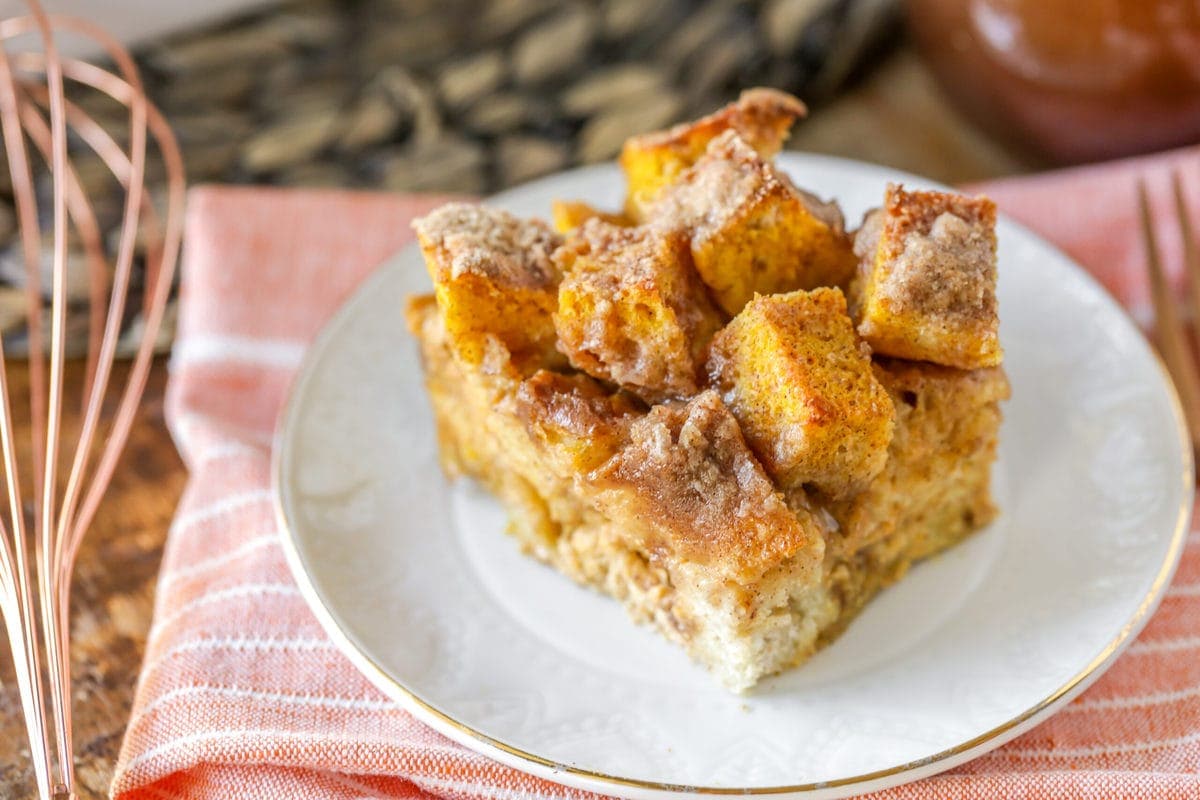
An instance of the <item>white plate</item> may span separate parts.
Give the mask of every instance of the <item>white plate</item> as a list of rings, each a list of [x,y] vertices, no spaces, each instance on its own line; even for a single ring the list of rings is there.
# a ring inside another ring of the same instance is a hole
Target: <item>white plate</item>
[[[904,581],[880,595],[840,639],[805,665],[764,683],[747,697],[729,694],[674,646],[628,620],[619,606],[519,554],[498,505],[472,484],[447,485],[437,465],[435,437],[415,347],[401,320],[404,295],[429,289],[419,252],[410,247],[384,266],[343,309],[311,350],[277,434],[275,475],[287,551],[300,587],[335,642],[379,688],[445,735],[510,765],[576,787],[636,797],[739,792],[837,797],[894,785],[949,768],[1012,738],[1042,720],[1097,678],[1153,612],[1177,561],[1192,500],[1193,464],[1174,394],[1142,336],[1111,298],[1065,256],[1024,229],[1003,219],[999,226],[1002,338],[1012,384],[995,481],[1002,517],[986,531],[914,570]],[[838,198],[852,222],[881,198],[887,181],[929,182],[865,164],[788,153],[779,160],[801,185]],[[494,204],[524,215],[546,215],[552,198],[582,198],[616,208],[623,185],[616,167],[606,165],[553,176],[492,198]]]

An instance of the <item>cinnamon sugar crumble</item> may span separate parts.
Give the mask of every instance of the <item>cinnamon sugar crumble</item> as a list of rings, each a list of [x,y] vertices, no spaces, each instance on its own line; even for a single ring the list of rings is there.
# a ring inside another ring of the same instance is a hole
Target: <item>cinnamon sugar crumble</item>
[[[794,120],[807,115],[807,107],[792,95],[770,88],[756,88],[742,92],[737,101],[714,113],[695,121],[681,123],[668,129],[634,137],[629,141],[639,147],[653,147],[685,139],[697,129],[716,127],[737,131],[754,143],[759,150],[773,152],[779,149]]]
[[[599,490],[620,493],[623,486],[636,487],[638,496],[646,500],[641,516],[645,521],[668,535],[676,556],[749,574],[760,573],[779,559],[820,543],[816,532],[803,529],[748,448],[736,420],[715,391],[708,390],[688,402],[661,404],[630,426],[630,443],[589,479]]]
[[[902,186],[888,185],[883,209],[868,214],[856,238],[855,251],[863,260],[860,267],[870,272],[877,257],[881,261],[875,292],[897,314],[921,314],[950,325],[995,324],[998,309],[995,294],[996,273],[995,206],[989,199],[926,191],[905,191]]]
[[[949,212],[937,216],[927,235],[910,234],[906,239],[903,251],[893,263],[892,277],[879,288],[881,296],[888,298],[897,311],[920,309],[927,313],[969,321],[989,320],[996,316],[996,302],[994,292],[990,291],[989,275],[994,272],[993,253],[988,233]]]
[[[755,197],[777,191],[785,185],[771,165],[733,130],[720,135],[709,144],[706,152],[693,168],[682,175],[679,182],[652,211],[655,224],[671,227],[698,229],[696,235],[700,236],[706,227],[715,227],[752,202]]]
[[[571,233],[553,258],[563,274],[555,322],[560,348],[576,367],[613,382],[650,401],[696,394],[703,350],[722,321],[693,270],[688,238],[683,232],[647,226],[618,227],[593,218]]]
[[[475,204],[451,203],[414,222],[414,229],[422,240],[446,251],[449,256],[451,278],[457,278],[466,273],[475,273],[519,287],[534,288],[555,286],[559,276],[551,257],[563,239],[542,221],[521,219],[501,210]]]

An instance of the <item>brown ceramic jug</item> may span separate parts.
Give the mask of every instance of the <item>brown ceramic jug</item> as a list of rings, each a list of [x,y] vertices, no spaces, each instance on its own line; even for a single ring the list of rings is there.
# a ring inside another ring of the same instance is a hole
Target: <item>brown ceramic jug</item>
[[[906,0],[911,32],[945,90],[966,113],[999,137],[1061,163],[1090,161],[1200,142],[1200,0]]]

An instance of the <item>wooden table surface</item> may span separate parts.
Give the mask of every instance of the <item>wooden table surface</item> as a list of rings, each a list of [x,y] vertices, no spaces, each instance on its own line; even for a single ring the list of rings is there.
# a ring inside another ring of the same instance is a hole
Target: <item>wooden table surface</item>
[[[76,753],[80,800],[105,797],[130,708],[151,616],[156,575],[168,526],[187,476],[163,423],[163,399],[167,376],[165,359],[155,364],[138,420],[111,488],[80,555],[73,588],[73,660]],[[1029,171],[1039,165],[1005,151],[969,125],[945,104],[925,69],[911,52],[902,49],[861,85],[805,122],[793,136],[792,147],[886,164],[953,183]],[[0,665],[0,797],[16,799],[35,796],[26,761],[27,752],[10,662],[5,657]],[[82,369],[72,364],[68,377],[78,383]],[[13,370],[19,383],[22,369],[15,365]]]
[[[163,422],[163,401],[167,372],[163,358],[154,364],[139,415],[110,488],[78,556],[72,597],[73,677],[77,774],[81,798],[104,798],[132,702],[134,686],[151,617],[156,576],[165,535],[187,476]],[[1,657],[0,668],[0,798],[36,797],[27,762],[28,749],[10,659]],[[21,417],[21,405],[26,402],[27,370],[23,363],[10,364],[9,380],[18,443],[28,441],[29,427]],[[84,365],[69,361],[65,372],[68,397],[79,397]],[[64,422],[64,441],[73,441],[70,436],[78,415],[68,413]],[[114,372],[114,388],[123,384],[129,365],[123,361]]]

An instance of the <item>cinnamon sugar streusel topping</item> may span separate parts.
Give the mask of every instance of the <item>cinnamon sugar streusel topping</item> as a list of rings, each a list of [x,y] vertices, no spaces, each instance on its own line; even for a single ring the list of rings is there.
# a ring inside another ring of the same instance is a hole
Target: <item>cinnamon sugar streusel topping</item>
[[[886,299],[897,314],[911,310],[964,322],[993,321],[997,313],[995,291],[995,207],[990,200],[922,192],[906,192],[892,185],[888,191],[883,225],[890,235],[887,239],[891,261],[890,276],[876,287],[877,296]]]
[[[612,278],[614,287],[624,284],[631,285],[656,275],[659,256],[655,249],[655,234],[645,228],[617,226],[597,218],[588,220],[580,226],[573,241],[568,244],[581,254],[619,254],[620,269],[614,272]]]
[[[908,237],[903,251],[894,263],[894,270],[899,273],[912,274],[913,278],[881,285],[879,294],[888,298],[898,311],[914,308],[941,316],[953,316],[966,320],[990,320],[996,316],[995,297],[985,277],[993,268],[991,253],[986,232],[974,227],[958,216],[947,212],[937,217],[927,235]]]
[[[453,279],[468,272],[504,281],[508,285],[531,288],[554,286],[558,280],[558,273],[550,256],[563,240],[543,221],[521,219],[501,210],[473,204],[451,203],[414,222],[413,227],[424,244],[445,250]]]
[[[701,351],[721,323],[693,269],[688,239],[682,232],[647,227],[619,227],[593,218],[568,235],[566,243],[554,254],[555,262],[563,274],[554,321],[560,349],[576,368],[617,384],[650,401],[697,392]]]
[[[760,197],[785,189],[798,198],[809,213],[840,236],[845,230],[844,218],[836,202],[822,200],[814,194],[796,186],[789,176],[776,168],[773,163],[765,159],[735,131],[730,130],[720,135],[712,141],[695,168],[685,173],[671,192],[653,211],[653,224],[689,227],[705,223],[714,224],[731,217]]]
[[[628,143],[645,149],[687,139],[699,130],[729,130],[739,132],[760,150],[770,154],[779,149],[793,122],[807,114],[807,107],[797,98],[784,92],[768,88],[755,88],[741,92],[738,100],[714,113],[693,122],[683,122],[669,129],[632,137]]]
[[[757,197],[777,192],[784,185],[775,169],[734,131],[727,131],[712,141],[697,166],[685,173],[664,199],[653,209],[652,218],[655,224],[680,228],[694,228],[717,224],[735,215]]]
[[[726,574],[754,575],[807,549],[813,565],[819,564],[823,548],[819,532],[802,526],[749,450],[735,418],[717,394],[710,389],[687,402],[660,404],[630,426],[630,443],[588,479],[599,492],[601,506],[614,505],[646,524],[651,533],[649,547],[652,552],[712,567]]]

